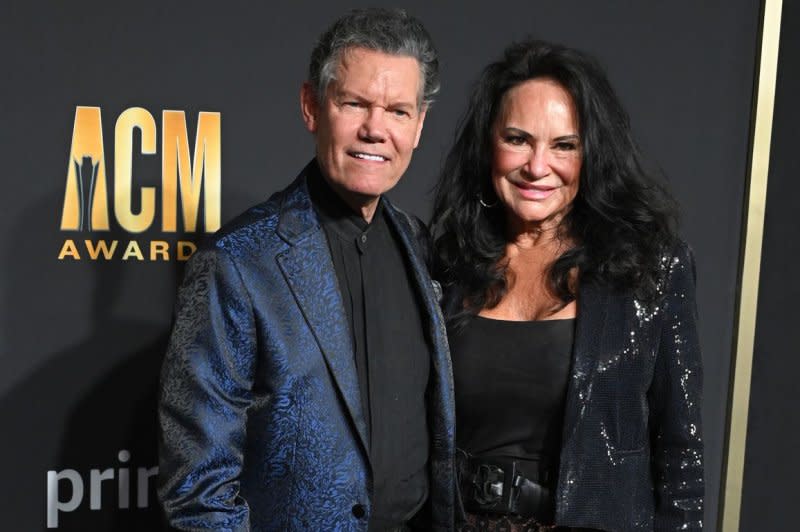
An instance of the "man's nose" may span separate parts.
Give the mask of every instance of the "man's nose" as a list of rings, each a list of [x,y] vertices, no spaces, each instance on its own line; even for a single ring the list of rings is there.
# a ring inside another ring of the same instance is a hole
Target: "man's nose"
[[[359,132],[359,139],[370,142],[384,142],[387,136],[386,131],[386,111],[379,106],[370,107],[361,125]]]

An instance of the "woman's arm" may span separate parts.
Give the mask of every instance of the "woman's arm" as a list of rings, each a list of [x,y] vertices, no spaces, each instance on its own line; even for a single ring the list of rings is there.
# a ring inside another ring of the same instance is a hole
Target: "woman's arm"
[[[697,328],[697,316],[695,296],[695,267],[692,253],[686,244],[680,244],[668,265],[668,275],[665,281],[663,306],[664,318],[653,381],[650,391],[650,424],[652,439],[652,463],[656,501],[655,530],[703,530],[704,476],[703,445],[701,426],[702,365]]]

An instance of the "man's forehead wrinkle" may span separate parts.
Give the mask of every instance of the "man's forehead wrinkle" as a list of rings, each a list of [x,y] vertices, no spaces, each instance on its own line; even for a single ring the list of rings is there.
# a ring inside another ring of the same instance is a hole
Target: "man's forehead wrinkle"
[[[339,96],[346,95],[352,95],[370,102],[383,101],[386,105],[419,107],[420,97],[423,86],[418,60],[414,57],[402,54],[393,54],[361,47],[352,47],[342,50],[331,82],[333,93]],[[342,83],[353,68],[363,64],[361,60],[364,54],[372,53],[381,54],[389,60],[409,60],[413,62],[417,74],[414,94],[408,100],[401,94],[404,88],[404,77],[397,72],[396,63],[388,67],[385,62],[377,65],[368,64],[370,69],[365,77],[367,81],[363,83],[363,77],[357,86],[352,85],[353,77],[348,78],[348,86],[344,87]]]

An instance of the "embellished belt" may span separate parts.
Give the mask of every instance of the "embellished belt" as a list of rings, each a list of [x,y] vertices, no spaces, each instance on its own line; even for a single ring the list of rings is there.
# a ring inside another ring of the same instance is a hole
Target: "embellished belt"
[[[473,513],[486,513],[534,518],[541,523],[552,523],[554,518],[554,501],[549,482],[552,476],[552,468],[539,466],[537,479],[526,478],[520,466],[536,463],[502,456],[472,456],[458,448],[456,456],[460,492],[465,511]],[[525,472],[531,474],[530,467],[526,467]]]

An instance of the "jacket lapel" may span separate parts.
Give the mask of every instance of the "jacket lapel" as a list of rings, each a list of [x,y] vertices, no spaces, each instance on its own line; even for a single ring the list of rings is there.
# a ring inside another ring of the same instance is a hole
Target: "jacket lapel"
[[[311,204],[305,180],[306,169],[286,191],[282,204],[277,233],[289,244],[289,248],[277,256],[279,266],[319,346],[331,375],[346,406],[367,455],[369,450],[366,425],[361,403],[351,336],[326,238]]]
[[[572,366],[570,380],[568,384],[567,400],[565,410],[562,448],[570,442],[580,420],[583,416],[583,410],[590,401],[592,394],[592,378],[597,368],[598,356],[602,351],[604,343],[604,334],[607,328],[608,304],[608,291],[595,283],[589,282],[581,285],[578,298],[578,310],[575,337],[572,355]]]
[[[437,298],[435,286],[429,275],[427,265],[423,262],[414,237],[415,233],[406,215],[398,211],[384,198],[384,203],[388,217],[397,230],[405,254],[408,258],[417,288],[427,316],[428,333],[434,351],[433,362],[435,371],[446,376],[445,382],[452,393],[452,371],[449,356],[446,329]]]

